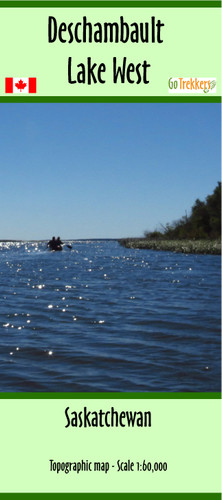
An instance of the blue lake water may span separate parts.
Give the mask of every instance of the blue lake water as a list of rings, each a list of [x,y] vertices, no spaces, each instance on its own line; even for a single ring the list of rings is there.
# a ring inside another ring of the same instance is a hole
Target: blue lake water
[[[220,257],[208,255],[188,255],[177,253],[124,249],[116,241],[73,241],[71,250],[66,247],[62,252],[51,252],[40,242],[0,243],[0,391],[52,391],[85,392],[116,391],[120,392],[175,391],[220,391]]]

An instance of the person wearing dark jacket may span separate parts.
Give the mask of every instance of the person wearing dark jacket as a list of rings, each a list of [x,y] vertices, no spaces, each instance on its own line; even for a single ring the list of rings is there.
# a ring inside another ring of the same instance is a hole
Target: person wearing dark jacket
[[[47,243],[47,245],[50,249],[51,250],[56,250],[54,251],[62,250],[62,245],[65,244],[61,241],[60,237],[55,238],[55,236],[53,236],[51,240]]]
[[[53,236],[51,240],[47,243],[47,245],[51,250],[55,250],[57,246],[57,239],[56,241],[55,236]]]

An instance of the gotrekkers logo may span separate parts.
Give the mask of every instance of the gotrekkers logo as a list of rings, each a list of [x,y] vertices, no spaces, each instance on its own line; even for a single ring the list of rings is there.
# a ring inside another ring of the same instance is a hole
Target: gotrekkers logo
[[[168,93],[193,93],[198,94],[196,93],[203,94],[216,93],[216,78],[214,77],[170,77],[168,81]]]

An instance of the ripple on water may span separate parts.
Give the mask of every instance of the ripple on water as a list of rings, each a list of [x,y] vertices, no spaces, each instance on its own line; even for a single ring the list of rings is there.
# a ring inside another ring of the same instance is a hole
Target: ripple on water
[[[72,250],[65,247],[63,252],[48,252],[44,242],[0,242],[0,292],[3,299],[0,306],[1,342],[0,367],[1,391],[209,391],[220,391],[220,256],[175,254],[166,252],[127,250],[114,241],[71,241]]]

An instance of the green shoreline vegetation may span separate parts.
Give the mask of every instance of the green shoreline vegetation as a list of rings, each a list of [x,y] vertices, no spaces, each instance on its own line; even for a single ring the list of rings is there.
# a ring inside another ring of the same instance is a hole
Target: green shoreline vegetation
[[[147,249],[178,252],[187,253],[210,254],[215,254],[219,255],[221,252],[221,183],[219,182],[214,190],[213,194],[208,196],[205,201],[196,200],[193,206],[189,217],[186,215],[180,219],[172,223],[162,227],[162,231],[145,232],[144,237],[138,238],[125,238],[118,240],[121,245],[127,248],[142,249]]]
[[[126,238],[118,241],[123,246],[127,248],[138,249],[148,249],[162,251],[168,251],[185,253],[208,254],[220,255],[221,251],[221,244],[220,240],[163,240],[158,240],[152,239],[148,240],[144,238]]]

